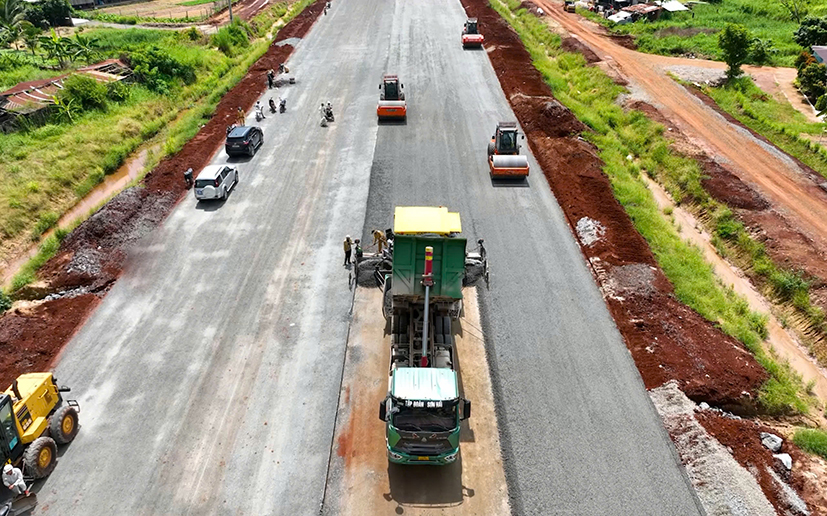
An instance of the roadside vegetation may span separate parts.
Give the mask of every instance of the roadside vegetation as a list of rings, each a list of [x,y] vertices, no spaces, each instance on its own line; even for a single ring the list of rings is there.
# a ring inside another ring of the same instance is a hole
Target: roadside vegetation
[[[827,15],[827,0],[811,0],[805,4],[799,0],[760,2],[753,0],[721,0],[713,2],[693,4],[691,12],[665,13],[659,20],[652,22],[640,21],[624,25],[616,25],[593,13],[582,11],[584,15],[608,27],[615,33],[633,35],[639,51],[664,55],[676,55],[693,54],[699,57],[722,60],[722,54],[718,44],[717,34],[731,24],[741,24],[750,33],[753,41],[748,63],[791,67],[802,48],[795,40],[793,36],[800,23],[808,17],[820,18]]]
[[[810,453],[821,456],[822,458],[827,459],[827,432],[817,429],[798,429],[793,436],[793,442],[800,448]]]
[[[750,310],[746,301],[721,284],[699,249],[682,240],[672,225],[660,212],[652,195],[641,178],[643,172],[668,186],[677,199],[702,199],[713,202],[700,185],[701,172],[696,161],[672,153],[662,127],[638,111],[624,109],[615,102],[624,89],[612,81],[600,68],[588,66],[582,55],[561,51],[560,37],[550,31],[544,22],[520,7],[519,0],[494,0],[490,3],[517,31],[533,59],[534,65],[543,75],[558,100],[574,112],[592,131],[581,135],[596,145],[617,198],[630,216],[635,226],[648,242],[662,269],[674,286],[677,298],[711,321],[716,322],[723,331],[744,343],[771,376],[760,389],[759,403],[767,414],[808,413],[811,402],[800,377],[785,363],[780,363],[765,350],[762,344],[767,335],[766,317]]]
[[[0,135],[0,222],[1,252],[7,252],[13,242],[35,241],[56,223],[60,215],[70,208],[105,177],[119,167],[131,152],[150,139],[162,142],[160,153],[150,153],[145,167],[148,171],[164,156],[178,151],[212,115],[221,97],[235,85],[269,46],[269,41],[256,37],[268,32],[276,20],[286,23],[310,4],[311,0],[301,0],[288,9],[285,3],[276,4],[247,24],[240,21],[221,31],[245,34],[245,39],[234,39],[222,45],[219,32],[209,39],[193,28],[177,32],[133,29],[98,29],[84,32],[84,36],[95,43],[98,57],[115,56],[127,59],[137,80],[131,85],[103,85],[80,76],[67,79],[68,86],[55,99],[55,106],[45,124],[24,124],[18,132]],[[65,231],[60,230],[42,243],[38,253],[12,281],[10,293],[35,280],[37,269],[53,255]],[[54,69],[56,61],[40,56]]]

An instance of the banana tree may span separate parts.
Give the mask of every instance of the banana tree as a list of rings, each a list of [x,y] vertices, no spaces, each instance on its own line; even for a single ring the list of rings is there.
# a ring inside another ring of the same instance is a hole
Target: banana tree
[[[21,0],[0,0],[0,31],[5,33],[4,38],[10,42],[16,50],[18,50],[16,42],[19,37],[21,29],[21,23],[25,21],[25,3]]]
[[[49,36],[43,36],[39,38],[41,47],[45,50],[48,56],[57,60],[58,66],[62,69],[66,67],[67,63],[67,59],[70,55],[70,51],[73,43],[68,38],[58,36],[53,28]]]

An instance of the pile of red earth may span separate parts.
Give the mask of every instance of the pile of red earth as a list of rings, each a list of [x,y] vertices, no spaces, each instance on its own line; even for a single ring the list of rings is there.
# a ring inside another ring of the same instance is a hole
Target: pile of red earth
[[[461,0],[469,16],[478,18],[491,61],[505,93],[527,136],[528,142],[575,233],[579,221],[586,221],[598,228],[599,237],[588,244],[581,240],[581,249],[592,266],[609,308],[632,354],[647,388],[657,387],[673,378],[689,398],[743,413],[753,410],[754,393],[767,378],[767,374],[740,342],[724,334],[713,324],[677,300],[672,286],[659,267],[646,241],[636,230],[628,215],[616,199],[595,148],[576,136],[587,129],[569,110],[556,101],[516,33],[484,0]]]
[[[279,31],[275,41],[238,84],[223,97],[210,121],[175,155],[165,158],[145,177],[141,186],[128,189],[118,195],[64,239],[56,255],[38,272],[48,285],[40,290],[43,295],[51,294],[58,299],[48,300],[31,309],[13,309],[0,316],[0,385],[8,385],[18,374],[48,369],[62,348],[71,338],[122,271],[128,246],[157,227],[186,193],[183,172],[188,168],[198,171],[204,167],[224,141],[227,126],[234,123],[238,106],[248,111],[267,87],[266,72],[285,62],[292,52],[293,46],[279,42],[292,38],[303,38],[322,11],[326,0],[317,0]]]

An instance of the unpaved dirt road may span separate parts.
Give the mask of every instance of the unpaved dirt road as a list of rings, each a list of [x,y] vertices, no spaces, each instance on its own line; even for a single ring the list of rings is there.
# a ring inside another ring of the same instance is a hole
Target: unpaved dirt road
[[[730,123],[665,74],[670,66],[695,65],[697,61],[641,53],[622,47],[604,36],[601,27],[579,16],[562,12],[561,4],[548,0],[537,0],[537,4],[542,6],[551,20],[586,43],[597,55],[632,83],[630,88],[644,92],[646,98],[641,99],[655,106],[668,119],[712,157],[726,166],[743,181],[753,186],[770,200],[777,210],[818,244],[821,249],[827,248],[827,193],[805,175],[791,159],[773,147],[755,138],[747,131]],[[725,63],[714,63],[716,67],[725,68]]]
[[[461,455],[457,462],[445,467],[414,467],[391,464],[387,460],[385,444],[385,425],[378,418],[378,405],[387,396],[390,352],[389,335],[384,334],[385,320],[382,315],[382,289],[358,288],[356,293],[336,429],[334,462],[329,475],[329,485],[325,505],[328,514],[389,514],[402,512],[409,515],[449,512],[453,514],[508,514],[508,500],[488,367],[475,288],[464,288],[464,317],[453,323],[461,395],[473,403],[472,417],[461,425]]]
[[[517,514],[700,514],[700,507],[563,215],[531,155],[532,177],[523,185],[491,184],[484,152],[495,122],[514,118],[484,51],[462,51],[458,40],[465,15],[457,0],[388,1],[339,0],[298,45],[288,64],[299,82],[274,93],[287,96],[288,114],[270,116],[263,122],[266,144],[252,160],[237,160],[242,181],[225,203],[204,204],[187,197],[158,230],[136,245],[123,275],[61,357],[56,374],[82,403],[81,432],[49,479],[38,486],[41,503],[38,514],[82,515],[99,514],[306,514],[343,512],[336,498],[324,498],[327,478],[332,497],[344,472],[335,435],[352,297],[342,263],[341,238],[390,226],[394,205],[445,205],[461,213],[466,239],[485,238],[493,270],[491,290],[481,292],[481,328],[490,367],[510,508]],[[408,124],[376,126],[375,111],[379,81],[383,72],[398,72],[408,92]],[[337,121],[325,129],[319,128],[319,102],[332,101]],[[359,408],[378,429],[382,426],[372,405]],[[481,500],[497,500],[498,493],[474,493]],[[213,162],[228,161],[221,152]]]

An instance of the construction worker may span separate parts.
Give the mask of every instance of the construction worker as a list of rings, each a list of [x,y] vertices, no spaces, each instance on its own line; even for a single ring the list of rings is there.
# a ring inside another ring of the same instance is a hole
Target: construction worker
[[[345,255],[344,260],[344,266],[350,265],[351,261],[351,255],[352,243],[351,238],[348,234],[344,239],[343,246]]]
[[[268,89],[272,89],[274,84],[275,72],[271,69],[267,71]]]
[[[383,247],[387,241],[385,236],[382,231],[376,229],[371,232],[374,238],[373,245],[378,245],[378,254],[382,254]]]
[[[237,125],[240,126],[244,126],[246,121],[246,113],[242,110],[243,109],[239,106],[237,110],[237,115],[236,113],[237,121]]]
[[[184,177],[187,189],[191,188],[193,185],[193,172],[192,168],[188,168],[184,173]]]
[[[357,265],[359,264],[363,257],[363,251],[360,243],[360,239],[355,239],[355,261]]]
[[[29,497],[29,491],[24,481],[22,471],[18,468],[15,467],[10,464],[5,464],[3,471],[3,483],[17,496],[24,494]]]

